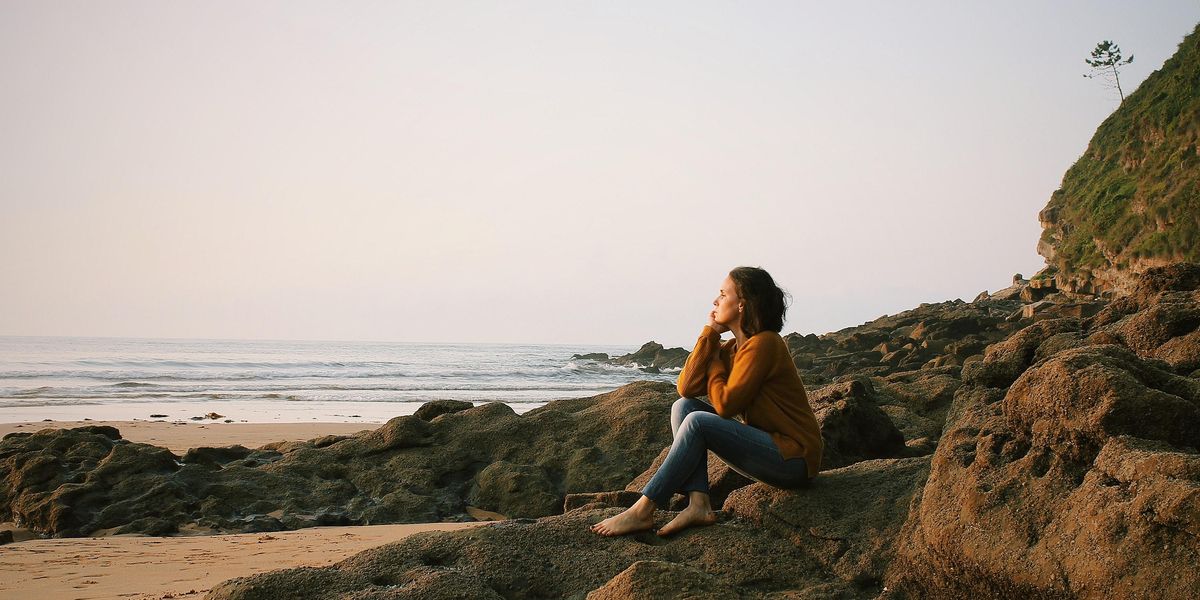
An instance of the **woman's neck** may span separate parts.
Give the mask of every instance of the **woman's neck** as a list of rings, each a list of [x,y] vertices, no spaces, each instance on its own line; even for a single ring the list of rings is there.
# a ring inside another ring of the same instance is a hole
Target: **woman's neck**
[[[736,342],[736,347],[740,349],[748,338],[743,331],[739,325],[730,326],[730,330],[734,335]]]

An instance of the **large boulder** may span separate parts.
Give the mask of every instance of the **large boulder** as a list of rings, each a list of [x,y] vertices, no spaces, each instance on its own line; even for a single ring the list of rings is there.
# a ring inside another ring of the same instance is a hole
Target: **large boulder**
[[[809,400],[820,426],[824,445],[821,469],[839,468],[863,460],[901,456],[905,450],[904,437],[880,406],[872,383],[866,379],[856,379],[823,387],[809,393]]]

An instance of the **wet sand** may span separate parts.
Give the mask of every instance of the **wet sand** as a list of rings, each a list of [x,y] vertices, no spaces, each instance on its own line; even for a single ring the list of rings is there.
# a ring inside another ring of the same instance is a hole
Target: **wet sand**
[[[66,421],[7,423],[0,424],[0,438],[11,432],[34,432],[49,428],[68,428],[91,425],[109,425],[117,428],[124,439],[166,447],[177,454],[181,454],[191,447],[240,445],[250,448],[256,448],[268,443],[284,440],[306,440],[328,435],[349,435],[360,431],[378,428],[380,423],[245,423],[158,421],[139,421]]]
[[[330,565],[365,549],[395,541],[417,532],[456,529],[477,526],[481,523],[438,523],[347,527],[323,527],[284,532],[183,537],[151,537],[117,536],[100,538],[36,539],[0,546],[0,598],[53,600],[117,598],[145,599],[178,598],[200,598],[215,585],[228,579],[283,568]]]

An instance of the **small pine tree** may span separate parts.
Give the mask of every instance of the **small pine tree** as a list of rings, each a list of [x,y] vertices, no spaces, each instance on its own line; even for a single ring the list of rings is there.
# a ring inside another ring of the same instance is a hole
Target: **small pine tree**
[[[1085,78],[1103,77],[1111,87],[1116,87],[1123,103],[1124,97],[1119,78],[1119,68],[1133,62],[1134,58],[1131,54],[1127,59],[1123,59],[1119,46],[1111,41],[1105,40],[1097,44],[1091,53],[1091,58],[1084,61],[1094,70],[1089,74],[1084,74]]]

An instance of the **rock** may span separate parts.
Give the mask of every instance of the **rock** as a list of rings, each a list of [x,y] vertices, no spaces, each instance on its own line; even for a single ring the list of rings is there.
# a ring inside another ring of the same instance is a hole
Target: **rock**
[[[0,530],[0,545],[10,544],[14,542],[14,538],[12,530]]]
[[[682,368],[690,351],[680,348],[666,349],[660,344],[652,341],[645,344],[635,352],[610,359],[611,364],[642,367],[652,367],[659,370],[666,369],[677,369]]]
[[[518,465],[501,460],[488,465],[475,478],[476,482],[466,501],[471,505],[513,517],[534,517],[554,514],[564,503],[563,497],[543,468],[530,465]]]
[[[989,299],[996,301],[1015,301],[1019,300],[1021,292],[1025,286],[1020,284],[1015,284],[992,293]]]
[[[572,354],[572,360],[591,360],[599,362],[607,362],[610,358],[607,353],[588,353],[584,354]]]
[[[1180,267],[1173,270],[1154,270],[1147,276],[1147,283],[1139,285],[1134,295],[1121,299],[1096,315],[1091,324],[1144,357],[1164,359],[1178,374],[1186,374],[1200,367],[1200,291],[1184,288],[1198,276],[1191,270]]]
[[[199,447],[189,449],[179,462],[191,464],[202,464],[215,466],[246,458],[252,451],[240,445],[227,447]]]
[[[1037,303],[1054,291],[1050,288],[1035,286],[1031,284],[1022,288],[1018,295],[1022,302],[1029,303]]]
[[[440,415],[458,412],[473,408],[474,404],[468,401],[445,399],[427,402],[421,405],[414,414],[415,417],[424,421],[431,421]]]
[[[670,562],[651,560],[636,561],[603,585],[586,596],[587,600],[653,600],[663,598],[677,598],[722,600],[739,595],[735,589],[722,581],[692,567]]]
[[[824,447],[821,469],[832,469],[868,459],[900,456],[905,449],[903,436],[883,411],[879,408],[874,388],[869,380],[857,379],[852,381],[829,385],[812,392],[809,396],[811,406],[820,424]]]
[[[1091,460],[1109,437],[1129,435],[1152,440],[1161,440],[1179,447],[1200,448],[1200,383],[1175,375],[1139,358],[1127,348],[1108,345],[1066,349],[1028,369],[1009,389],[1002,406],[1009,428],[1036,445],[1053,446],[1058,453],[1080,460]]]
[[[863,461],[843,468],[826,471],[813,480],[809,488],[796,492],[776,489],[759,483],[737,490],[727,499],[725,510],[734,516],[746,519],[788,540],[823,569],[844,581],[877,586],[894,554],[897,539],[913,502],[918,499],[929,472],[930,457]]]
[[[1027,300],[1031,304],[1027,304],[1022,307],[1021,318],[1027,319],[1031,319],[1054,306],[1053,302],[1046,300]]]
[[[962,377],[963,383],[1003,388],[1009,385],[1034,362],[1038,347],[1047,339],[1059,333],[1080,331],[1083,325],[1076,319],[1056,319],[1037,322],[1023,329],[1004,341],[990,346],[986,349],[982,360],[963,365]]]
[[[936,367],[962,364],[965,358],[981,351],[987,344],[1004,340],[1022,326],[1020,315],[1021,303],[1016,300],[996,300],[994,295],[971,303],[956,301],[924,304],[919,308],[880,318],[865,324],[820,336],[788,334],[784,339],[806,385],[821,385],[830,379],[843,380],[866,376],[885,376],[893,373],[917,369],[925,365]],[[1018,317],[1011,322],[1004,320],[1015,311]]]
[[[955,392],[961,385],[954,367],[925,367],[918,371],[894,374],[883,378],[875,378],[871,380],[876,392],[875,401],[907,441],[905,445],[912,451],[934,444],[941,435],[946,412],[952,401]],[[930,442],[924,445],[913,445],[910,440],[928,438]]]

